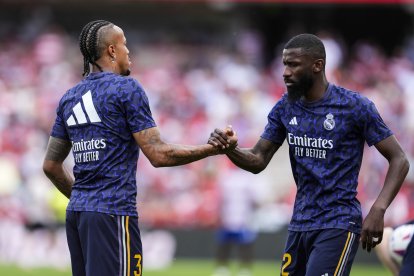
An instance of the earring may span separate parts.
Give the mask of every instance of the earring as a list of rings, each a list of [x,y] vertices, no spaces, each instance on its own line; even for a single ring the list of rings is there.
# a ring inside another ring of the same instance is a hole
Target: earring
[[[114,63],[115,61],[115,57],[113,56],[111,56],[111,62]]]

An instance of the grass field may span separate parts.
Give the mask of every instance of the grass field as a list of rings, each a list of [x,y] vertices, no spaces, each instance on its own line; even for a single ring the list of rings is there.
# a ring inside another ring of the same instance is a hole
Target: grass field
[[[177,260],[171,267],[161,270],[144,270],[144,275],[147,276],[210,276],[214,267],[213,261],[195,260]],[[70,276],[71,274],[69,270],[65,271],[58,271],[50,269],[38,269],[28,270],[22,269],[12,266],[8,266],[0,265],[0,275],[5,276]],[[351,272],[351,276],[390,276],[392,275],[380,266],[372,266],[355,264]],[[279,275],[279,264],[268,262],[256,262],[253,271],[255,276],[274,276]],[[237,267],[233,264],[233,270]]]

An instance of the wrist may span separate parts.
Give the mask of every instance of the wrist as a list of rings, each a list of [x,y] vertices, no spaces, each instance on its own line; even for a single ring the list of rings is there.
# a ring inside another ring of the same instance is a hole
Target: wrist
[[[216,146],[210,145],[212,144],[207,144],[208,150],[208,156],[213,156],[218,155],[222,153],[220,149],[221,148],[219,148]]]
[[[382,206],[378,204],[373,203],[375,204],[371,207],[371,211],[378,213],[386,214],[385,213],[385,212],[387,208],[384,206]]]

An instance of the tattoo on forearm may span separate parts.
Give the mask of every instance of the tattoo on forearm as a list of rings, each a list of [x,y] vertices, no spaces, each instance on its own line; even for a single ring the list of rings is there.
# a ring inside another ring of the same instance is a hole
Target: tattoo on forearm
[[[70,198],[71,193],[72,189],[72,184],[67,182],[65,178],[51,178],[50,180],[52,181],[59,191],[63,193],[67,198]]]
[[[166,143],[161,140],[159,132],[156,128],[149,128],[151,129],[139,131],[139,135],[138,139],[142,148],[146,155],[151,161],[151,162],[157,166],[174,166],[183,165],[206,157],[215,154],[213,146],[209,145],[195,146],[171,144]]]
[[[168,150],[166,155],[165,156],[166,162],[171,164],[178,165],[186,164],[203,158],[208,156],[208,152],[207,151],[200,148],[193,147],[191,146],[173,145],[169,145],[169,150]]]
[[[71,144],[70,142],[65,140],[52,137],[51,137],[49,141],[45,159],[55,161],[59,161],[63,162],[64,160],[67,156],[68,155],[72,145]]]
[[[74,181],[70,175],[67,172],[63,171],[59,174],[53,174],[47,173],[47,176],[50,180],[56,187],[56,188],[68,198],[70,198],[72,188]]]
[[[74,180],[72,176],[64,169],[63,162],[68,155],[72,146],[70,141],[59,139],[54,137],[50,137],[45,158],[46,164],[55,164],[44,172],[50,180],[57,188],[61,192],[67,197],[70,198],[71,193]]]

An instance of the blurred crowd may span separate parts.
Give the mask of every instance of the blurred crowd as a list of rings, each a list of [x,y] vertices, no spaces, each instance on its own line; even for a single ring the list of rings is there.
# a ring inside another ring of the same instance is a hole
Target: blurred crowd
[[[275,58],[271,61],[264,61],[262,38],[251,30],[240,33],[232,47],[170,42],[143,44],[129,44],[133,75],[146,89],[153,115],[164,140],[172,143],[195,144],[205,143],[213,129],[231,124],[238,134],[240,146],[250,147],[256,142],[266,125],[268,112],[285,91],[282,75],[281,49],[275,49]],[[16,36],[0,41],[0,195],[0,240],[6,223],[22,225],[31,229],[45,226],[52,227],[64,223],[64,212],[67,202],[44,176],[41,168],[45,150],[58,101],[65,91],[81,79],[82,61],[76,38],[59,29],[47,29],[31,39]],[[414,91],[414,54],[411,47],[402,45],[391,55],[386,55],[380,45],[362,41],[347,46],[338,35],[320,32],[327,49],[327,70],[328,80],[359,92],[374,101],[385,121],[394,132],[412,161],[414,153]],[[219,199],[218,179],[235,169],[225,157],[213,157],[181,167],[154,169],[142,153],[138,167],[138,195],[137,204],[142,228],[186,228],[215,227],[219,219]],[[254,178],[259,205],[253,220],[258,231],[273,231],[289,222],[296,189],[290,171],[287,149],[285,144],[266,170]],[[358,196],[365,214],[378,195],[383,183],[387,161],[372,149],[366,151],[361,171]],[[395,225],[414,217],[414,173],[410,172],[402,189],[386,215],[386,225]],[[66,165],[72,167],[74,162],[70,157]]]

